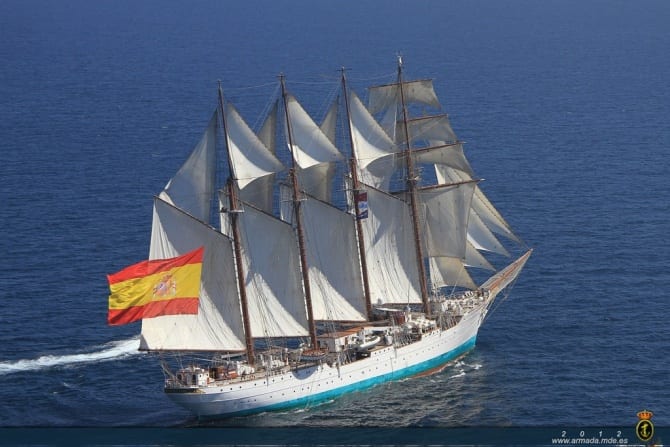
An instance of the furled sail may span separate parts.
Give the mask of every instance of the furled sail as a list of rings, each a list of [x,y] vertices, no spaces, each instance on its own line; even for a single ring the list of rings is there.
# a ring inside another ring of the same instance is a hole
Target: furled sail
[[[301,205],[306,239],[306,251],[312,295],[312,303],[315,320],[362,321],[366,319],[366,311],[353,216],[317,199],[307,196]]]
[[[499,292],[513,282],[521,271],[533,251],[531,248],[523,255],[502,270],[500,271],[483,283],[481,287],[489,290],[491,294],[495,296]]]
[[[154,200],[153,223],[149,259],[163,259],[177,256],[200,246],[205,246],[203,261],[198,313],[194,315],[171,315],[142,320],[140,350],[228,350],[235,351],[244,349],[244,333],[234,266],[232,244],[229,238],[168,203],[158,198]]]
[[[160,198],[204,222],[209,222],[211,213],[211,199],[213,195],[216,173],[215,169],[216,149],[217,114],[215,111],[207,128],[199,142],[192,151],[189,157],[172,179],[168,182],[163,191],[159,194]]]
[[[317,164],[334,162],[344,159],[342,155],[325,134],[321,130],[293,96],[286,94],[287,101],[288,117],[287,122],[290,122],[291,142],[289,148],[297,165],[302,169],[306,169]]]
[[[365,238],[366,256],[371,293],[370,299],[373,304],[388,303],[421,303],[421,296],[419,290],[419,278],[409,205],[402,200],[372,187],[366,188],[368,201],[368,218],[362,220],[363,236]]]

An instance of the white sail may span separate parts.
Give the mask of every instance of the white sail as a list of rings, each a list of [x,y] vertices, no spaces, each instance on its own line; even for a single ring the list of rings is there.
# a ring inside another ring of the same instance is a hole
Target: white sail
[[[418,142],[436,140],[448,143],[456,143],[458,140],[451,126],[447,114],[430,116],[412,119],[407,121],[408,130],[411,138],[411,142],[413,146]],[[397,128],[396,133],[396,141],[399,145],[406,143],[407,139],[405,135],[403,120],[396,123]]]
[[[389,181],[397,163],[396,156],[399,150],[392,140],[366,108],[354,92],[349,92],[349,124],[354,153],[357,160],[358,177],[360,181],[379,189],[389,190]]]
[[[305,232],[307,263],[309,271],[314,318],[319,320],[366,321],[366,310],[353,216],[334,207],[308,196],[301,204]]]
[[[416,164],[431,164],[444,165],[464,172],[468,174],[467,178],[460,179],[455,181],[443,181],[438,178],[438,183],[449,183],[469,179],[473,174],[471,167],[463,152],[463,147],[462,143],[446,144],[442,142],[437,142],[437,144],[428,148],[412,150],[411,154]]]
[[[333,181],[335,174],[335,164],[331,163],[324,163],[312,166],[306,169],[299,169],[298,176],[300,188],[310,194],[325,202],[331,202],[332,194]]]
[[[504,236],[518,243],[521,243],[521,241],[512,230],[510,225],[506,221],[481,190],[480,188],[477,188],[473,200],[473,209],[481,219],[485,222],[486,226],[496,233]]]
[[[276,154],[277,125],[278,109],[279,101],[275,101],[257,134],[258,137],[264,145],[272,154]]]
[[[421,298],[419,290],[419,278],[413,234],[411,216],[409,206],[404,201],[371,187],[366,189],[368,196],[368,218],[361,220],[365,241],[365,249],[371,294],[371,300],[372,304],[387,303],[421,303]]]
[[[331,203],[332,199],[332,192],[333,182],[335,175],[335,163],[321,163],[308,168],[299,170],[298,176],[300,188],[320,200]],[[336,125],[338,104],[335,100],[320,127],[322,131],[334,145],[336,134]]]
[[[290,122],[291,144],[288,143],[289,138],[287,138],[287,143],[296,163],[300,168],[305,169],[317,164],[335,162],[342,159],[342,155],[325,134],[321,130],[293,96],[287,95],[288,122]]]
[[[160,198],[199,219],[209,223],[211,211],[211,199],[213,194],[215,182],[216,139],[217,119],[218,115],[215,111],[206,130],[198,143],[192,151],[189,157],[172,179],[168,182],[163,191],[159,194]]]
[[[368,164],[365,169],[361,169],[358,166],[358,175],[361,182],[381,190],[384,191],[390,191],[391,187],[391,181],[393,174],[398,167],[401,166],[402,158],[400,154],[391,154],[387,156],[379,158]]]
[[[442,185],[419,191],[420,200],[423,205],[424,219],[426,226],[427,256],[444,256],[465,259],[468,225],[472,197],[476,185],[476,181],[448,185]]]
[[[470,267],[484,269],[491,271],[496,271],[495,267],[482,255],[472,243],[468,240],[466,249],[465,266]]]
[[[349,92],[349,124],[351,131],[354,148],[358,164],[360,168],[366,168],[371,162],[399,151],[397,147],[391,139],[368,111],[354,92]]]
[[[513,232],[510,226],[484,194],[478,186],[474,192],[473,203],[473,212],[478,215],[489,229],[514,241],[520,243],[519,239]],[[435,170],[438,182],[454,182],[470,180],[472,178],[465,173],[455,170],[448,166],[435,165]]]
[[[251,204],[264,211],[270,213],[273,211],[273,187],[276,175],[271,173],[250,182],[240,192],[240,198],[244,201]],[[257,134],[259,139],[272,155],[276,155],[277,123],[277,119],[278,101],[275,102]]]
[[[465,261],[459,258],[440,256],[429,257],[429,268],[430,276],[433,287],[457,286],[475,290],[477,286],[465,267],[479,268],[491,271],[495,271],[495,269],[469,241],[466,247]]]
[[[430,107],[439,108],[440,104],[434,90],[432,80],[417,80],[413,81],[408,81],[403,83],[403,94],[406,104],[417,103],[432,106]],[[374,114],[391,108],[395,108],[400,101],[399,83],[383,85],[369,88],[369,111]]]
[[[291,226],[247,204],[243,213],[239,213],[239,219],[245,276],[245,287],[249,304],[249,311],[253,337],[274,337],[303,336],[307,335],[307,317],[301,279],[299,255],[296,236]]]
[[[509,252],[505,248],[489,229],[473,207],[468,228],[468,239],[477,250],[482,250],[497,253],[505,256],[509,256]]]
[[[243,327],[233,259],[232,243],[227,237],[162,200],[156,198],[154,202],[153,221],[150,252],[149,259],[163,259],[178,256],[201,246],[205,247],[203,261],[198,313],[194,315],[169,315],[143,320],[141,332],[140,349],[151,350],[241,350],[245,349]]]
[[[368,107],[371,113],[380,117],[379,121],[382,127],[392,139],[394,141],[398,140],[396,133],[396,123],[403,113],[398,109],[401,102],[399,83],[387,84],[389,85],[378,86],[370,88],[369,103]],[[415,104],[427,105],[438,109],[440,105],[434,90],[432,80],[416,80],[402,83],[404,101],[406,105]],[[403,130],[400,135],[405,135]]]
[[[245,186],[243,190],[240,191],[239,195],[242,200],[253,205],[258,208],[268,213],[272,213],[273,209],[273,201],[275,174],[271,174],[252,181]]]
[[[226,121],[226,133],[228,149],[233,174],[239,188],[244,191],[245,186],[254,180],[267,175],[282,171],[284,167],[280,161],[270,152],[256,135],[247,125],[231,103],[227,103],[225,107]]]
[[[451,257],[429,257],[429,269],[431,281],[433,287],[457,286],[475,290],[477,286],[465,268],[464,264],[460,259]]]
[[[333,145],[335,145],[338,113],[338,109],[339,105],[337,100],[334,101],[323,120],[320,126],[321,131],[326,135]]]

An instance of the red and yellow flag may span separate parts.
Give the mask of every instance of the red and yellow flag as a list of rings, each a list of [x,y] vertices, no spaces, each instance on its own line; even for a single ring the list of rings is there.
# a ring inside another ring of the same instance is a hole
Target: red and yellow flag
[[[196,250],[174,258],[160,260],[147,260],[130,266],[116,273],[107,276],[111,292],[109,299],[108,325],[120,325],[130,323],[145,318],[150,318],[164,315],[187,314],[198,314],[198,303],[204,246]]]

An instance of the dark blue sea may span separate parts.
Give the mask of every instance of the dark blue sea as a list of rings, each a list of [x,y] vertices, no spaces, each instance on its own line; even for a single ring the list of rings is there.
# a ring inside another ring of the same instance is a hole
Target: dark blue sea
[[[635,427],[638,410],[651,409],[656,426],[670,426],[670,337],[669,333],[670,248],[670,2],[663,0],[448,0],[281,1],[71,0],[4,0],[0,2],[0,413],[0,427],[189,427],[202,424],[166,398],[162,391],[163,376],[157,357],[137,351],[139,323],[114,328],[106,325],[108,289],[106,275],[148,257],[152,201],[195,145],[217,103],[217,80],[251,126],[258,126],[281,74],[306,109],[320,120],[338,85],[340,67],[346,67],[350,86],[365,97],[365,86],[393,79],[397,54],[403,54],[406,78],[434,78],[436,89],[486,193],[534,253],[509,297],[502,301],[482,327],[474,351],[438,374],[380,386],[312,408],[211,422],[206,425],[245,427],[548,427],[552,433],[584,427]]]

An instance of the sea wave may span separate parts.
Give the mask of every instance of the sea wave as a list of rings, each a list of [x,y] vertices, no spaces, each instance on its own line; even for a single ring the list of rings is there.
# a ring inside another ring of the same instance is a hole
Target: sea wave
[[[131,338],[133,339],[120,340],[93,347],[82,352],[73,354],[57,355],[46,355],[33,359],[25,359],[10,361],[0,362],[0,375],[4,375],[19,372],[39,370],[55,367],[94,363],[104,361],[115,360],[121,358],[139,354],[138,348],[139,344],[138,338]]]

